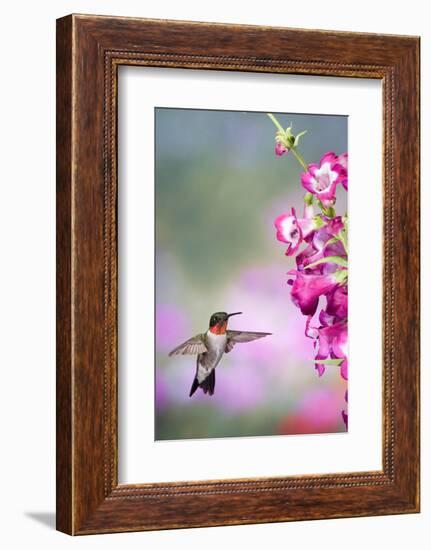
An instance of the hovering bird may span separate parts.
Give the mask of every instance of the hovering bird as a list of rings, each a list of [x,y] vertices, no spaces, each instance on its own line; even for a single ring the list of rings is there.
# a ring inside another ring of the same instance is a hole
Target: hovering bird
[[[227,330],[228,320],[231,316],[242,314],[242,312],[229,313],[223,312],[216,312],[210,317],[209,326],[207,332],[194,336],[177,347],[170,352],[168,356],[183,354],[197,355],[197,360],[196,373],[190,390],[189,397],[193,395],[199,386],[205,394],[213,395],[215,386],[215,369],[219,363],[224,353],[229,353],[237,343],[242,343],[249,342],[272,334],[271,333],[259,332],[251,332]]]

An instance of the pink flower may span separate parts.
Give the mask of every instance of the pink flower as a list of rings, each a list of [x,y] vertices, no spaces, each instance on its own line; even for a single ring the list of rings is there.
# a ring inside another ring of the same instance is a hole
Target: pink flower
[[[341,413],[343,420],[346,426],[347,429],[348,427],[348,415],[346,411],[344,410],[342,410]]]
[[[335,358],[346,359],[348,350],[348,333],[347,320],[335,324],[334,327],[337,327],[337,332],[332,343],[332,354]],[[346,368],[347,370],[347,363]]]
[[[344,320],[334,324],[321,327],[318,331],[318,337],[316,341],[317,345],[317,352],[315,358],[317,360],[324,360],[329,358],[336,359],[344,359],[340,365],[340,373],[343,378],[347,380],[348,372],[347,345],[347,322]],[[316,363],[315,367],[318,371],[320,376],[325,372],[325,366],[321,363]]]
[[[276,237],[279,241],[289,244],[286,251],[286,255],[291,255],[295,253],[303,239],[302,232],[295,213],[295,209],[292,208],[291,214],[284,213],[277,217],[274,223],[277,230]]]
[[[304,217],[298,219],[294,208],[292,208],[291,213],[284,213],[277,217],[274,223],[277,230],[276,236],[279,241],[289,244],[285,254],[289,256],[294,254],[304,239],[314,230],[315,226],[312,217],[312,209],[305,209]]]
[[[277,141],[275,147],[275,154],[278,156],[282,156],[283,154],[288,153],[288,149],[279,141]]]
[[[320,322],[322,327],[325,327],[333,325],[335,321],[335,317],[326,312],[328,311],[322,309],[319,315],[319,320]]]
[[[348,153],[344,153],[338,157],[338,163],[343,167],[345,171],[345,175],[341,181],[342,184],[345,189],[348,190]]]
[[[324,359],[330,356],[337,358],[346,358],[347,332],[347,324],[345,320],[330,326],[324,327],[319,330],[319,346],[316,358],[320,359]]]
[[[333,292],[332,292],[327,295],[327,302],[326,313],[338,319],[346,319],[348,314],[348,289],[347,285],[336,287]]]
[[[301,174],[301,183],[306,190],[313,194],[319,199],[323,201],[334,200],[335,198],[336,185],[347,177],[347,171],[338,161],[338,157],[332,152],[328,152],[320,159],[320,165],[314,164],[309,164],[307,172]]]
[[[335,288],[338,283],[336,278],[333,273],[327,274],[309,274],[302,271],[292,270],[288,274],[296,275],[296,279],[287,281],[292,284],[291,297],[294,304],[301,309],[302,314],[307,315],[313,315],[316,311],[320,296],[326,294]]]
[[[317,371],[320,378],[324,373],[325,371],[325,365],[320,363],[315,363],[315,368]]]
[[[342,378],[346,380],[348,380],[348,358],[346,357],[343,361],[340,366],[340,373]]]
[[[348,411],[346,410],[342,410],[341,414],[344,422],[346,426],[347,429],[348,427]],[[346,389],[345,396],[345,400],[347,404],[348,402],[348,392]],[[347,407],[346,408],[347,410]]]
[[[317,250],[321,250],[332,237],[337,236],[344,226],[341,216],[337,216],[334,218],[329,219],[329,218],[323,216],[322,218],[325,223],[313,236],[313,245]]]
[[[341,241],[333,239],[344,227],[341,217],[337,217],[332,219],[328,219],[324,216],[320,216],[319,218],[315,217],[314,222],[317,226],[316,219],[320,220],[318,225],[325,224],[324,226],[309,233],[307,237],[308,246],[296,255],[296,259],[297,269],[308,274],[323,274],[334,273],[338,268],[336,264],[330,261],[326,262],[324,261],[326,257],[334,256],[347,260],[347,254]],[[311,265],[317,262],[320,262],[316,265]]]
[[[307,269],[307,273],[329,273],[334,272],[337,268],[336,264],[329,262],[324,262],[310,268],[307,266],[309,266],[317,261],[330,256],[337,256],[347,259],[346,254],[344,249],[342,243],[338,241],[329,243],[331,236],[330,234],[326,232],[326,241],[322,242],[320,239],[315,237],[321,230],[315,232],[311,239],[311,244],[299,253],[296,257],[297,266],[299,270]]]

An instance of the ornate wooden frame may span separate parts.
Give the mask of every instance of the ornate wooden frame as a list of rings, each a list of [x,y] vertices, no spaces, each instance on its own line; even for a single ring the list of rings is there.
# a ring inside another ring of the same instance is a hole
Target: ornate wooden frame
[[[419,512],[419,38],[414,37],[123,18],[73,15],[57,20],[57,529],[70,534],[81,534],[295,520]],[[383,415],[383,470],[342,474],[158,484],[118,485],[117,474],[117,254],[116,246],[117,148],[117,67],[123,64],[272,73],[307,74],[381,79],[383,84],[384,120],[384,191]]]

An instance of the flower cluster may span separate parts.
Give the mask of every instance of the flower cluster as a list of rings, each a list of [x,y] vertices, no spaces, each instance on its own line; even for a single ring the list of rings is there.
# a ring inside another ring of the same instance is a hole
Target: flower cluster
[[[286,255],[295,257],[296,266],[288,272],[288,283],[291,287],[291,299],[305,317],[305,334],[313,340],[314,352],[314,362],[317,373],[322,376],[328,366],[339,367],[341,378],[348,380],[347,338],[348,334],[348,215],[337,215],[335,209],[336,195],[340,187],[348,190],[348,158],[347,153],[338,156],[333,152],[328,152],[320,159],[320,163],[307,165],[297,149],[298,139],[304,132],[294,137],[290,127],[284,130],[273,115],[268,115],[277,127],[275,154],[279,156],[292,152],[305,171],[301,174],[301,183],[306,192],[304,198],[304,209],[301,218],[297,214],[295,208],[278,216],[275,221],[277,239],[287,245]],[[347,410],[342,410],[341,415],[347,427]],[[347,403],[347,390],[345,397]]]

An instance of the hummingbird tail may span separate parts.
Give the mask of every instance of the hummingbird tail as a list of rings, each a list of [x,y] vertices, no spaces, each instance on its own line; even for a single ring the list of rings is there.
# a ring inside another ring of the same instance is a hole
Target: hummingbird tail
[[[200,386],[206,395],[207,392],[210,396],[214,394],[215,384],[215,369],[213,369],[209,375],[200,385]]]
[[[191,397],[195,392],[199,386],[199,385],[196,375],[195,377],[190,390],[189,397]]]
[[[196,375],[194,379],[190,390],[189,397],[190,397],[194,394],[198,387],[202,387],[201,388],[205,394],[209,394],[210,396],[214,394],[215,384],[215,369],[213,369],[209,375],[200,383],[199,383]]]

